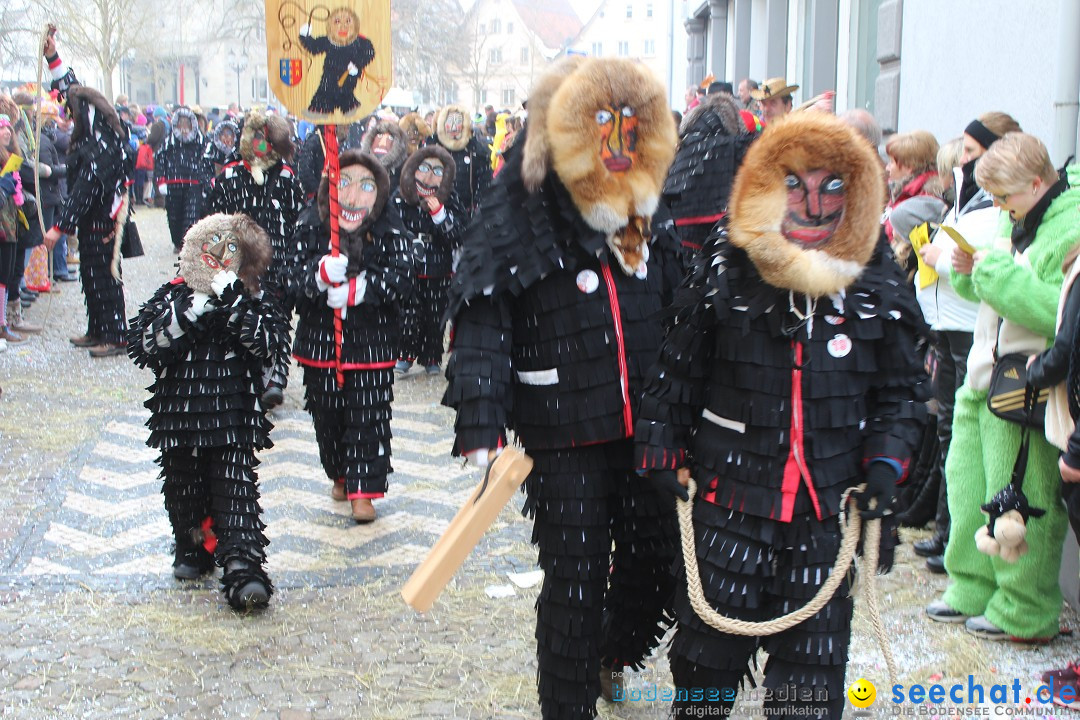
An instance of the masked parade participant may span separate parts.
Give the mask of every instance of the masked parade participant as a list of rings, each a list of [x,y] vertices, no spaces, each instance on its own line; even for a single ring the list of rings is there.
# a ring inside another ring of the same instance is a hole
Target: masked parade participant
[[[302,25],[299,30],[299,42],[307,52],[314,55],[324,55],[320,83],[313,96],[309,108],[311,112],[321,114],[340,112],[346,115],[351,114],[360,104],[355,95],[356,86],[362,78],[365,69],[375,58],[375,47],[369,39],[359,34],[360,22],[355,12],[347,7],[340,7],[331,11],[327,23],[327,35],[318,38],[311,36],[311,25]]]
[[[151,368],[156,376],[146,406],[150,411],[148,446],[160,449],[164,499],[176,543],[173,573],[177,579],[195,579],[211,570],[215,562],[224,569],[222,583],[225,599],[237,611],[265,606],[274,590],[264,568],[266,540],[259,502],[256,451],[270,447],[270,425],[260,404],[265,369],[287,344],[287,325],[276,307],[262,292],[261,280],[273,255],[268,237],[254,221],[243,215],[217,215],[206,217],[188,230],[180,256],[178,276],[160,288],[133,319],[126,350],[138,366]]]
[[[212,176],[212,165],[204,156],[204,139],[198,128],[196,116],[188,107],[181,106],[173,113],[171,133],[155,154],[155,180],[159,194],[165,196],[165,205],[171,237],[176,252],[180,251],[186,231],[199,219],[205,185]]]
[[[296,162],[301,185],[309,202],[315,198],[321,181],[325,163],[325,144],[323,126],[319,126],[309,134],[302,145]],[[340,152],[351,149],[360,149],[366,124],[361,121],[350,125],[337,125],[336,130]]]
[[[535,464],[526,484],[525,513],[534,518],[533,538],[545,579],[537,603],[538,687],[542,717],[551,720],[595,717],[597,696],[623,666],[638,667],[664,633],[674,579],[669,571],[678,545],[673,505],[634,474],[632,437],[644,373],[654,360],[662,337],[659,315],[682,275],[677,240],[649,225],[676,145],[676,133],[663,88],[648,71],[630,61],[573,57],[556,64],[532,89],[529,126],[486,196],[468,232],[449,298],[455,329],[443,402],[457,410],[454,453],[484,467],[513,432]]]
[[[226,118],[218,122],[213,128],[211,137],[207,143],[204,153],[204,157],[213,167],[214,175],[219,174],[224,166],[240,160],[239,150],[240,130],[237,124],[230,119]]]
[[[285,317],[291,316],[291,305],[286,296],[284,275],[292,252],[291,242],[298,217],[304,206],[303,192],[292,168],[287,162],[294,150],[287,121],[276,115],[268,115],[255,108],[246,114],[239,146],[240,161],[229,163],[211,183],[203,215],[243,213],[253,219],[269,236],[274,254],[264,281],[269,298],[276,303]],[[287,342],[273,364],[265,384],[264,407],[271,409],[281,404],[288,378],[289,352]]]
[[[92,358],[124,355],[127,324],[121,275],[120,246],[130,207],[129,185],[133,179],[135,152],[130,146],[128,131],[109,101],[97,91],[79,84],[73,71],[60,60],[51,35],[46,41],[44,54],[53,77],[52,86],[66,106],[73,125],[67,164],[67,198],[57,210],[55,224],[45,235],[45,244],[52,250],[63,234],[78,236],[80,241],[80,275],[86,303],[88,321],[86,334],[70,339],[74,346],[88,348]]]
[[[914,347],[922,319],[912,291],[879,234],[884,192],[881,164],[868,144],[841,122],[826,114],[804,113],[772,124],[750,148],[734,183],[729,220],[709,237],[674,305],[675,314],[657,364],[650,372],[637,422],[637,468],[658,486],[685,497],[676,472],[694,477],[699,487],[693,512],[696,551],[705,599],[724,616],[754,621],[766,621],[803,607],[829,575],[842,541],[838,516],[843,492],[866,482],[858,503],[866,518],[886,510],[919,442],[924,411],[923,369]],[[721,634],[699,618],[689,603],[686,585],[681,582],[676,606],[678,629],[669,653],[675,687],[730,689],[712,704],[685,697],[674,704],[676,718],[718,710],[728,714],[758,648],[768,651],[764,683],[766,689],[798,688],[796,698],[766,700],[766,714],[812,709],[820,717],[840,718],[853,607],[847,578],[820,612],[785,632],[760,638]],[[882,530],[882,568],[890,568],[896,524]]]
[[[437,143],[447,150],[454,159],[456,166],[455,190],[465,209],[471,215],[475,211],[480,198],[490,184],[492,175],[490,164],[488,160],[488,151],[483,142],[474,136],[467,111],[463,107],[456,105],[448,105],[438,112],[435,139],[427,144]]]
[[[396,188],[398,183],[402,165],[409,155],[406,136],[396,121],[392,120],[379,120],[375,125],[364,133],[361,144],[361,150],[376,157],[387,172],[391,188]]]
[[[432,134],[431,129],[421,116],[415,112],[411,112],[401,118],[399,125],[405,134],[407,142],[408,155],[414,153],[422,146],[426,144]]]
[[[410,291],[412,272],[410,245],[395,204],[388,204],[390,189],[386,172],[375,157],[352,150],[341,153],[338,188],[341,255],[334,257],[330,251],[329,178],[323,177],[316,204],[300,215],[294,241],[296,255],[289,268],[290,287],[298,317],[292,355],[304,369],[306,407],[312,417],[323,468],[333,483],[332,496],[338,501],[351,500],[354,520],[370,523],[376,515],[372,500],[385,495],[391,468],[390,425],[394,375],[393,370],[400,345],[401,303]],[[334,310],[341,310],[342,330],[340,361],[344,384],[339,385]]]
[[[399,190],[394,196],[394,202],[399,207],[403,222],[413,241],[415,276],[412,292],[403,309],[405,319],[401,357],[395,367],[399,373],[406,373],[415,361],[430,374],[439,374],[442,360],[445,319],[454,252],[460,245],[466,215],[454,191],[455,166],[452,158],[440,145],[424,147],[410,156],[402,170]]]

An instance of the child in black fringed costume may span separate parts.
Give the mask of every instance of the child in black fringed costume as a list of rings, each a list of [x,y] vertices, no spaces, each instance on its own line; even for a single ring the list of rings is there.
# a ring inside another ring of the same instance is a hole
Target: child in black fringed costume
[[[179,252],[187,231],[199,218],[206,185],[213,176],[212,161],[205,156],[205,142],[199,128],[194,112],[186,106],[181,106],[174,112],[172,120],[172,132],[155,154],[155,181],[159,194],[164,195],[169,228],[175,250]]]
[[[340,154],[340,256],[330,256],[329,183],[324,176],[316,203],[300,216],[294,240],[296,254],[289,267],[290,288],[298,317],[292,356],[304,367],[306,409],[311,413],[323,468],[334,484],[332,494],[336,500],[351,500],[353,518],[358,522],[371,522],[376,518],[372,499],[385,496],[391,465],[390,424],[395,362],[400,344],[401,301],[409,293],[412,274],[410,244],[395,205],[388,202],[390,191],[386,172],[375,157],[351,149]],[[334,310],[342,310],[343,340],[340,353],[345,387],[337,386]]]
[[[243,213],[252,219],[268,234],[273,250],[273,257],[264,281],[265,291],[287,319],[291,314],[291,303],[287,298],[284,276],[292,251],[291,242],[298,217],[304,206],[303,191],[292,168],[286,161],[294,152],[288,122],[279,116],[267,115],[257,108],[247,112],[239,145],[240,159],[227,164],[219,175],[211,181],[203,212],[204,216],[219,213]],[[287,343],[272,365],[263,399],[265,408],[271,409],[281,404],[288,379],[289,351]]]
[[[258,499],[256,451],[270,447],[270,425],[260,404],[265,369],[287,343],[287,326],[274,303],[262,295],[260,280],[269,265],[272,251],[266,234],[246,215],[218,215],[203,219],[189,230],[180,257],[180,275],[157,291],[131,322],[127,352],[137,365],[151,368],[156,375],[146,407],[151,410],[149,446],[160,449],[165,504],[175,536],[174,576],[191,580],[210,570],[214,562],[223,568],[222,589],[229,604],[238,611],[266,606],[273,589],[264,568],[266,540]]]
[[[615,672],[639,666],[668,627],[674,580],[670,570],[678,546],[674,505],[633,472],[633,423],[644,373],[654,360],[662,337],[659,314],[682,275],[677,241],[651,220],[677,139],[663,88],[647,71],[629,61],[571,58],[556,64],[530,93],[530,120],[523,142],[517,142],[469,228],[449,296],[455,330],[447,372],[449,383],[443,402],[457,410],[455,452],[482,466],[506,443],[506,430],[513,430],[535,465],[526,482],[525,513],[534,518],[533,538],[545,578],[537,603],[538,688],[542,717],[548,720],[593,718],[601,691],[608,697]]]
[[[923,320],[912,291],[879,234],[884,182],[878,157],[862,138],[834,117],[805,112],[770,125],[749,150],[733,187],[729,225],[713,231],[676,299],[674,316],[657,365],[649,372],[636,429],[637,467],[660,487],[685,498],[684,480],[692,475],[699,484],[692,518],[704,598],[725,617],[764,622],[804,607],[828,577],[842,543],[838,517],[843,491],[866,481],[858,503],[865,517],[881,516],[907,472],[912,451],[919,445],[926,392],[914,343]],[[847,579],[819,613],[787,631],[764,638],[722,634],[699,618],[689,603],[686,582],[680,582],[676,608],[678,628],[668,655],[675,685],[685,695],[674,704],[674,717],[727,716],[759,648],[768,652],[763,686],[777,692],[764,704],[767,717],[806,713],[835,720],[841,716],[853,607]],[[895,521],[882,524],[881,571],[892,567]],[[693,688],[720,690],[720,699],[693,701]]]
[[[444,328],[454,251],[460,246],[465,215],[454,190],[455,163],[449,153],[438,145],[421,148],[410,156],[402,169],[399,189],[392,198],[413,241],[415,276],[413,291],[403,309],[405,320],[401,357],[396,367],[398,372],[407,372],[414,360],[430,374],[438,374],[442,360]]]
[[[58,57],[53,38],[48,37],[45,47],[45,56],[54,79],[52,85],[66,103],[73,125],[67,168],[68,197],[58,210],[54,225],[45,235],[44,242],[51,250],[63,234],[78,235],[80,242],[80,272],[88,319],[86,335],[70,338],[74,346],[88,348],[92,358],[124,355],[127,328],[119,245],[130,208],[129,189],[134,173],[134,153],[128,141],[128,130],[109,101],[97,91],[79,84],[73,72]]]

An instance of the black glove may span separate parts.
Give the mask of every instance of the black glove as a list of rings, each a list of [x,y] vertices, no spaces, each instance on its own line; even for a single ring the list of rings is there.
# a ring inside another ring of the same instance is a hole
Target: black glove
[[[686,502],[689,498],[687,489],[678,482],[676,470],[666,470],[654,469],[642,474],[653,486],[661,496],[679,498]]]
[[[879,555],[877,566],[877,574],[888,574],[893,568],[895,557],[895,549],[900,543],[898,531],[899,523],[898,515],[891,510],[882,516],[880,527]],[[856,552],[861,558],[864,554],[865,524]]]
[[[866,486],[864,491],[854,493],[861,516],[865,520],[883,517],[885,511],[890,505],[894,496],[897,474],[895,470],[890,464],[878,461],[870,463],[865,476]],[[874,499],[878,501],[872,510],[869,502]]]

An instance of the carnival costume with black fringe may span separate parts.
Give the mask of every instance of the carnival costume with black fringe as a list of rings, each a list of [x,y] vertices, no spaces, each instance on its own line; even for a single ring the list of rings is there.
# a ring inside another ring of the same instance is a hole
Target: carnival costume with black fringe
[[[213,176],[213,165],[205,156],[205,142],[195,115],[190,108],[181,105],[174,113],[172,119],[172,132],[155,154],[155,185],[166,187],[165,206],[172,241],[177,253],[182,246],[186,232],[199,218],[206,185]],[[181,117],[190,120],[191,129],[183,131],[177,126]]]
[[[410,361],[414,360],[422,367],[438,366],[442,363],[444,331],[454,251],[460,247],[466,215],[454,191],[455,164],[449,153],[439,146],[428,146],[411,155],[403,166],[399,188],[393,197],[413,244],[414,280],[412,292],[403,307],[404,323],[402,358]],[[434,195],[439,201],[439,210],[433,215],[420,195],[416,175],[419,166],[428,158],[436,158],[443,163],[444,173],[438,188],[424,188],[425,193]]]
[[[441,109],[437,116],[437,126],[435,135],[428,139],[427,144],[439,144],[451,154],[456,165],[455,190],[460,201],[470,216],[475,212],[482,196],[492,181],[492,173],[489,158],[489,151],[479,139],[474,136],[468,113],[465,108],[457,105],[448,105]]]
[[[674,580],[670,571],[678,543],[673,506],[634,473],[632,436],[644,374],[655,358],[663,332],[658,315],[681,277],[677,239],[648,230],[663,179],[674,153],[676,133],[662,87],[643,70],[626,61],[573,58],[554,66],[530,94],[530,124],[470,225],[449,298],[455,333],[447,371],[449,383],[443,402],[457,410],[454,454],[480,457],[504,444],[511,429],[535,463],[526,485],[525,514],[534,518],[533,538],[545,576],[537,604],[538,691],[543,718],[563,720],[595,717],[601,671],[639,666],[667,628]]]
[[[204,158],[212,165],[215,175],[219,173],[224,166],[241,160],[239,143],[241,135],[241,128],[232,120],[226,118],[218,122],[211,131],[211,137],[207,140],[204,152]],[[232,142],[228,141],[227,134],[232,133]]]
[[[256,222],[269,236],[273,251],[273,257],[264,280],[265,290],[287,318],[291,316],[291,304],[286,295],[284,274],[293,250],[292,241],[298,217],[304,206],[303,192],[292,168],[286,161],[294,151],[288,124],[283,118],[265,115],[260,109],[247,112],[239,146],[240,159],[225,166],[220,174],[211,181],[204,208],[204,215],[242,213]],[[288,345],[275,361],[267,385],[282,389],[287,386],[289,362]]]
[[[67,161],[67,198],[57,213],[54,227],[63,233],[80,238],[80,276],[87,309],[87,337],[111,345],[122,345],[126,339],[127,324],[119,254],[116,243],[122,240],[122,232],[129,215],[129,189],[134,173],[135,154],[128,141],[128,130],[109,101],[97,91],[79,84],[73,71],[64,64],[56,54],[47,59],[54,78],[52,85],[65,99],[74,124]],[[111,270],[116,262],[116,276]]]
[[[837,515],[843,491],[864,481],[886,501],[906,475],[910,456],[919,442],[925,392],[922,366],[913,349],[922,318],[910,286],[879,236],[883,191],[881,165],[872,150],[850,129],[827,115],[805,113],[771,125],[750,149],[734,184],[729,221],[708,239],[674,305],[675,313],[656,367],[650,371],[636,426],[637,467],[652,474],[688,467],[699,486],[694,512],[694,532],[705,597],[723,616],[755,621],[769,620],[803,607],[829,575],[842,541]],[[735,688],[751,677],[749,666],[759,648],[768,651],[764,687],[777,691],[794,686],[800,693],[790,701],[767,700],[766,713],[814,710],[821,717],[840,718],[853,608],[847,580],[819,613],[789,630],[764,638],[722,634],[704,623],[689,605],[685,582],[680,582],[676,610],[679,627],[668,655],[676,688]],[[805,194],[806,218],[791,211],[792,193],[809,192],[807,176],[828,171],[821,191],[845,194],[841,217],[821,217],[821,204]],[[675,717],[695,716],[708,704],[684,698],[675,703]],[[894,531],[883,530],[882,567],[890,566]],[[708,709],[730,712],[734,694]]]
[[[306,406],[312,417],[323,467],[329,479],[343,482],[348,499],[381,497],[386,493],[391,466],[390,425],[395,363],[400,345],[401,303],[410,290],[412,271],[410,243],[394,204],[388,203],[389,187],[385,170],[374,157],[352,150],[340,154],[341,169],[360,164],[373,172],[378,189],[378,200],[355,233],[341,232],[341,252],[348,257],[350,284],[367,284],[359,304],[349,307],[342,318],[343,334],[341,365],[344,372],[344,387],[337,386],[333,309],[327,305],[327,291],[317,281],[321,259],[330,253],[329,185],[324,177],[316,204],[301,213],[294,240],[296,254],[289,266],[290,288],[298,318],[292,355],[303,368]]]
[[[387,172],[391,189],[397,188],[402,167],[409,155],[407,138],[398,123],[390,120],[380,120],[364,133],[361,142],[360,150],[376,157]]]
[[[250,219],[242,215],[212,215],[189,229],[180,257],[180,276],[162,286],[131,321],[127,352],[139,367],[150,367],[156,376],[146,406],[150,411],[148,446],[160,449],[164,497],[176,543],[175,571],[178,577],[195,577],[211,568],[212,561],[225,570],[221,582],[226,599],[237,610],[265,604],[273,590],[264,568],[266,540],[259,502],[256,451],[271,447],[270,425],[260,404],[265,369],[288,343],[288,326],[275,304],[261,292],[260,279],[269,264],[272,252],[266,234]]]

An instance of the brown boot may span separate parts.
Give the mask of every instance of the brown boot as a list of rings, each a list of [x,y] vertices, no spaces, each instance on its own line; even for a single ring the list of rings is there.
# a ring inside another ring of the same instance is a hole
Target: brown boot
[[[376,512],[371,500],[367,498],[356,498],[351,501],[352,518],[359,524],[371,523],[376,517]]]
[[[345,501],[347,497],[345,489],[345,484],[343,480],[339,481],[334,481],[332,485],[331,494],[332,499],[339,502]]]
[[[81,348],[87,348],[96,346],[102,343],[100,340],[87,334],[87,335],[78,336],[70,338],[70,342],[73,346]]]
[[[16,301],[7,303],[7,311],[8,321],[11,329],[19,333],[28,334],[35,334],[42,331],[42,326],[29,323],[24,319],[20,302]]]
[[[90,356],[96,358],[100,358],[126,355],[127,348],[125,344],[121,343],[116,344],[112,343],[102,343],[89,349]]]
[[[16,334],[7,326],[0,326],[0,338],[11,344],[18,344],[23,342],[27,339]]]

